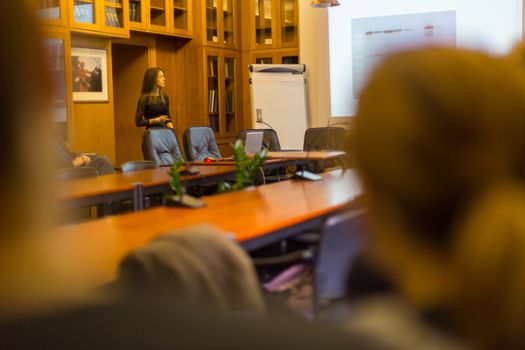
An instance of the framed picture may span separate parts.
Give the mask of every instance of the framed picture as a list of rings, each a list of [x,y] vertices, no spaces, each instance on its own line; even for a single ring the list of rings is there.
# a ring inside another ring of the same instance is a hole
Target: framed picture
[[[73,85],[73,101],[80,101],[93,102],[108,101],[108,85],[107,54],[106,50],[101,49],[81,48],[73,48],[71,50]]]

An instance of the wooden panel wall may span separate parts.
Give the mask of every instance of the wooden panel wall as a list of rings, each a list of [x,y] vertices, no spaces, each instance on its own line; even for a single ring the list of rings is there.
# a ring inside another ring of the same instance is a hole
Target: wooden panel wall
[[[73,127],[70,148],[75,151],[86,152],[95,152],[102,155],[107,155],[115,164],[115,148],[113,107],[113,99],[112,58],[111,43],[109,39],[75,35],[72,35],[71,42],[72,47],[94,48],[107,50],[108,65],[108,102],[73,102]]]
[[[148,46],[114,44],[113,48],[114,88],[114,105],[116,156],[117,163],[118,165],[131,160],[141,160],[143,156],[141,149],[141,143],[144,128],[136,128],[134,117],[136,112],[137,101],[140,95],[143,73],[149,66],[148,53]]]
[[[171,38],[158,36],[156,40],[156,53],[157,65],[164,70],[166,78],[166,86],[165,91],[168,95],[170,99],[170,110],[179,142],[179,145],[182,149],[182,134],[187,127],[189,121],[187,104],[189,95],[187,87],[187,82],[192,79],[195,73],[186,66],[185,62],[185,47],[189,41],[181,39],[175,40]]]

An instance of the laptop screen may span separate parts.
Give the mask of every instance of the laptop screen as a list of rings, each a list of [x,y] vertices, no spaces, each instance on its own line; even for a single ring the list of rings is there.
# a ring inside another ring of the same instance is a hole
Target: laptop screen
[[[263,137],[263,132],[259,132],[253,131],[255,132],[247,132],[246,137],[245,145],[245,149],[246,153],[256,153],[260,151],[262,147]]]

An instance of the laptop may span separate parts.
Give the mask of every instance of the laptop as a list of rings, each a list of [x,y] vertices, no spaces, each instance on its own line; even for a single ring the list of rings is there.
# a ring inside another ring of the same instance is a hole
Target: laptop
[[[260,132],[255,131],[251,132],[247,132],[246,136],[245,145],[245,152],[250,154],[254,154],[260,151],[262,147],[263,137],[263,132]]]

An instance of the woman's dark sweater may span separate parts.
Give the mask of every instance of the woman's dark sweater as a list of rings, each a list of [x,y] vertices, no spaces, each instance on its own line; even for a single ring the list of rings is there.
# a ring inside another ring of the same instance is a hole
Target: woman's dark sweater
[[[171,118],[169,110],[169,99],[167,95],[163,95],[164,103],[159,96],[151,98],[147,94],[140,97],[138,102],[136,114],[135,119],[136,126],[139,127],[145,126],[147,128],[155,126],[165,126],[168,121],[161,123],[157,123],[149,124],[149,119],[157,118],[157,117],[165,115]]]

